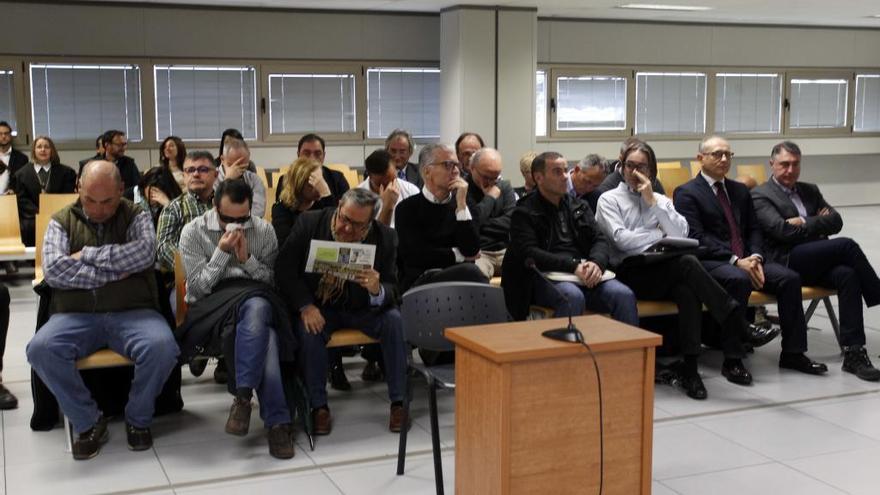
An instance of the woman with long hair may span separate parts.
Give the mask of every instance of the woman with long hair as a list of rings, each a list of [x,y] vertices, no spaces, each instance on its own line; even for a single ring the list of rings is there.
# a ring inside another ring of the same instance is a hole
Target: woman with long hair
[[[272,207],[272,223],[275,230],[279,246],[282,246],[300,213],[313,208],[320,199],[330,195],[329,187],[324,180],[319,162],[309,158],[302,157],[298,159],[289,166],[284,176],[284,185],[279,195],[279,201]]]
[[[165,138],[160,146],[160,151],[159,166],[171,173],[181,190],[185,188],[183,169],[185,159],[187,151],[184,143],[178,136],[169,136]]]

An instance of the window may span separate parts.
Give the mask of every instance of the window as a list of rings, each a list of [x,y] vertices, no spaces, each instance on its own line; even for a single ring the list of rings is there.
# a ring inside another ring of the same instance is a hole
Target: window
[[[541,137],[547,136],[547,73],[543,70],[537,70],[536,75],[536,136]]]
[[[72,141],[83,140],[91,142],[100,134],[109,129],[117,129],[126,133],[129,141],[137,142],[143,139],[142,127],[140,69],[138,65],[30,64],[31,105],[34,136],[47,135],[58,141]]]
[[[367,73],[367,138],[384,138],[397,128],[405,129],[417,138],[437,138],[440,134],[440,70],[435,68],[368,68]]]
[[[842,128],[846,127],[849,83],[848,78],[822,78],[794,77],[790,80],[789,90],[790,96],[789,129],[829,129]]]
[[[855,93],[854,131],[859,132],[880,132],[880,74],[862,74],[856,76]]]
[[[348,73],[339,74],[293,73],[270,73],[268,77],[269,105],[269,134],[300,134],[309,132],[328,133],[352,133],[356,131],[355,114],[355,75]]]
[[[621,130],[626,129],[626,110],[627,78],[618,76],[596,75],[578,75],[574,76],[562,75],[555,78],[557,107],[555,123],[555,130],[562,131]]]
[[[639,72],[636,75],[636,113],[635,130],[636,134],[665,134],[674,135],[705,134],[706,86],[707,78],[705,73]]]
[[[715,111],[715,131],[722,133],[779,133],[781,128],[782,76],[774,73],[763,74],[757,73],[717,73],[715,77],[716,106]]]
[[[256,69],[252,66],[203,66],[181,65],[156,65],[154,71],[157,139],[161,141],[165,136],[174,135],[186,140],[219,140],[223,131],[228,128],[237,128],[247,140],[257,139],[256,106]]]
[[[0,69],[0,121],[4,121],[10,124],[13,130],[13,136],[17,135],[17,124],[16,120],[13,76],[14,74],[12,70],[8,70]]]

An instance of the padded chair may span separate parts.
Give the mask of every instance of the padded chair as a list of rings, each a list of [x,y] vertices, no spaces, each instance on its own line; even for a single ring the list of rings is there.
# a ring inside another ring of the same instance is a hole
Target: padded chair
[[[23,255],[26,250],[25,246],[22,242],[21,237],[20,224],[18,211],[17,198],[14,194],[10,194],[0,196],[0,254],[5,255]]]
[[[658,170],[661,169],[676,169],[681,168],[681,162],[679,161],[667,161],[665,162],[658,162],[657,165]]]
[[[256,169],[256,173],[262,182],[264,187],[268,190],[269,185],[267,175],[267,173],[264,167],[257,166]]]
[[[361,181],[360,176],[357,171],[345,164],[329,164],[325,166],[330,169],[341,172],[345,177],[351,189],[357,187]]]
[[[658,169],[657,173],[657,177],[663,186],[668,197],[672,197],[676,188],[690,180],[691,178],[687,169],[679,167],[673,169],[665,168]]]
[[[696,177],[699,173],[701,170],[701,163],[698,161],[690,161],[691,178],[692,177]]]
[[[414,287],[403,295],[402,314],[405,339],[408,343],[425,350],[436,351],[451,351],[455,346],[444,337],[445,329],[451,327],[505,322],[510,320],[505,304],[503,290],[499,287],[471,282],[441,282]],[[400,434],[397,474],[402,476],[405,466],[406,444],[409,422],[409,410],[412,397],[412,376],[417,372],[426,379],[429,398],[430,418],[435,474],[436,492],[442,495],[444,491],[441,460],[436,395],[437,389],[455,389],[455,373],[454,364],[448,365],[427,366],[413,362],[410,355],[408,366],[407,391],[404,400],[404,426]]]
[[[767,181],[766,168],[764,164],[751,164],[749,165],[737,165],[737,175],[745,175],[750,176],[757,181],[758,185],[762,184]]]

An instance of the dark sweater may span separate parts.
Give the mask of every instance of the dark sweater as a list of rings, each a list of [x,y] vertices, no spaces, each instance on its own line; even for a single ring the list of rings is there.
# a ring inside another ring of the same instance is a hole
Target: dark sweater
[[[455,211],[456,203],[454,198],[446,204],[438,204],[427,201],[423,193],[419,193],[400,202],[396,209],[395,227],[399,237],[398,263],[401,273],[401,287],[404,291],[426,270],[436,268],[446,268],[457,263],[452,248],[457,248],[464,257],[475,256],[479,251],[479,237],[476,224],[473,220],[465,221],[457,221]],[[473,215],[474,209],[470,204],[469,209]]]

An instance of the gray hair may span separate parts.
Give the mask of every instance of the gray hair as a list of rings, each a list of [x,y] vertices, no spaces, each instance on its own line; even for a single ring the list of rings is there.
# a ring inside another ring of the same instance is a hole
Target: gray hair
[[[470,161],[470,166],[472,167],[480,163],[481,159],[487,156],[494,156],[501,160],[501,155],[496,149],[488,147],[483,147],[478,150],[471,156]]]
[[[450,152],[454,154],[455,153],[452,147],[446,144],[439,143],[427,144],[420,150],[419,157],[419,168],[421,173],[423,174],[427,167],[432,163],[437,152],[442,150]]]
[[[586,169],[594,167],[598,167],[604,169],[602,170],[607,170],[605,164],[605,158],[600,155],[596,154],[589,154],[580,161],[577,165],[579,169]]]
[[[401,137],[405,138],[408,144],[409,152],[412,153],[414,149],[414,143],[412,138],[409,132],[405,130],[401,129],[394,129],[385,140],[385,149],[387,150],[390,144],[395,140]]]
[[[214,159],[213,155],[209,152],[204,150],[196,150],[192,151],[189,151],[186,156],[186,161],[192,162],[202,160],[206,160],[210,161],[213,166],[214,164]]]
[[[246,142],[237,138],[227,137],[226,141],[223,147],[223,154],[224,156],[228,155],[230,151],[235,150],[244,150],[249,152],[249,148]]]
[[[777,155],[783,150],[787,151],[787,152],[800,158],[802,154],[801,150],[797,144],[791,141],[786,140],[777,144],[772,148],[770,156],[771,160],[775,161]]]
[[[376,209],[379,200],[379,196],[370,190],[358,187],[350,189],[342,195],[339,203],[340,207],[346,204],[351,204],[357,207],[369,207],[371,211],[370,217],[373,218],[376,213]]]
[[[724,140],[726,143],[726,139],[718,135],[709,135],[711,136],[704,137],[701,141],[698,148],[698,152],[700,153],[704,153],[706,143],[707,143],[713,140],[718,139]]]

